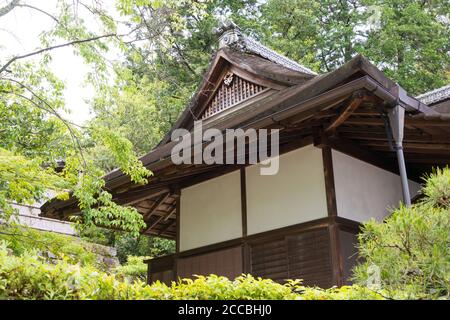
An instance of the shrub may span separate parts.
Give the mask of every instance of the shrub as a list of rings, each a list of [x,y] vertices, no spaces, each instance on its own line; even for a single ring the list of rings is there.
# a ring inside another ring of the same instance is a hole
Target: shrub
[[[426,183],[422,191],[424,197],[420,202],[409,207],[402,206],[396,210],[382,223],[378,223],[373,220],[365,224],[362,232],[359,236],[359,255],[366,261],[354,269],[354,280],[360,284],[365,284],[370,275],[368,271],[371,265],[379,269],[379,284],[386,292],[388,296],[396,298],[419,299],[431,299],[441,297],[449,297],[450,281],[450,172],[449,168],[437,170],[427,178]]]
[[[161,238],[154,236],[141,235],[137,237],[125,232],[116,230],[110,230],[98,227],[92,226],[88,228],[83,228],[79,230],[81,238],[87,241],[113,247],[117,249],[117,257],[121,263],[126,263],[128,256],[148,256],[157,257],[173,253],[175,252],[175,241]]]
[[[131,281],[138,280],[145,281],[147,276],[147,264],[143,261],[152,258],[148,256],[128,256],[126,264],[120,266],[115,269],[115,274],[123,276],[125,280]]]
[[[166,300],[187,299],[237,299],[241,300],[260,299],[382,299],[382,296],[367,289],[359,286],[337,288],[326,290],[303,287],[299,281],[290,281],[284,285],[265,279],[256,279],[246,274],[233,280],[213,275],[207,277],[199,276],[195,280],[185,279],[168,286],[159,282],[151,285],[147,285],[141,281],[128,282],[122,280],[114,274],[109,275],[96,269],[92,265],[87,266],[73,265],[64,260],[54,265],[46,263],[43,259],[32,252],[26,252],[21,256],[15,256],[8,253],[6,242],[0,240],[0,299],[162,299]]]

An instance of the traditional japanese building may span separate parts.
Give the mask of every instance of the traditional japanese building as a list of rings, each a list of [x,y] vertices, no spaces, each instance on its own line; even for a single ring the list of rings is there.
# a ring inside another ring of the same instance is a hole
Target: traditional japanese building
[[[247,37],[231,22],[218,29],[220,44],[197,92],[178,120],[157,147],[140,159],[154,174],[147,185],[136,185],[118,169],[105,176],[107,189],[112,190],[116,203],[135,206],[148,224],[142,233],[176,240],[176,253],[149,261],[149,282],[160,280],[167,282],[180,277],[211,273],[233,277],[246,273],[281,281],[290,278],[302,278],[305,284],[326,287],[345,284],[355,260],[355,243],[360,224],[372,217],[380,221],[402,201],[409,203],[419,190],[422,175],[437,166],[450,164],[450,115],[448,87],[416,98],[411,96],[400,86],[388,78],[362,56],[357,56],[337,70],[324,74],[318,74]],[[279,173],[272,175],[259,175],[260,164],[174,164],[171,160],[171,149],[178,143],[170,139],[172,130],[183,128],[192,131],[195,120],[203,120],[203,128],[216,128],[223,132],[229,128],[279,129],[280,143]],[[43,206],[44,216],[65,219],[79,212],[76,201],[72,199],[67,201],[52,200]]]

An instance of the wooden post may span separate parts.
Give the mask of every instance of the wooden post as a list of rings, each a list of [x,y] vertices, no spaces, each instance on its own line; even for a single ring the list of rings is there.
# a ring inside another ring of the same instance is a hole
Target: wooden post
[[[340,250],[339,226],[336,224],[335,220],[338,214],[337,211],[336,197],[333,166],[332,153],[332,149],[327,145],[322,145],[322,151],[326,196],[328,215],[330,223],[328,227],[330,243],[330,256],[332,268],[333,285],[339,286],[343,286],[343,265],[342,256]]]
[[[342,256],[340,250],[340,245],[339,228],[337,224],[334,222],[328,226],[330,241],[330,254],[332,269],[333,284],[339,287],[343,285],[343,265]]]
[[[247,237],[248,233],[247,222],[247,207],[246,184],[246,174],[245,167],[240,169],[240,177],[241,199],[241,204],[242,226],[242,236],[243,238]],[[250,247],[245,239],[242,245],[242,271],[247,274],[251,272],[251,266]]]
[[[247,207],[246,186],[246,176],[245,167],[240,169],[240,178],[241,198],[241,206],[242,226],[242,236],[245,237],[247,236]]]
[[[177,199],[176,200],[176,254],[174,259],[173,270],[173,277],[176,282],[178,275],[178,255],[180,251],[180,228],[181,204],[180,206],[181,198],[181,191],[179,190]]]
[[[333,217],[337,216],[337,209],[335,187],[333,166],[332,153],[331,147],[327,146],[322,146],[322,153],[324,173],[325,185],[326,197],[328,213],[328,216]]]
[[[180,249],[180,223],[181,207],[180,202],[181,197],[179,196],[176,200],[176,253],[179,253]]]

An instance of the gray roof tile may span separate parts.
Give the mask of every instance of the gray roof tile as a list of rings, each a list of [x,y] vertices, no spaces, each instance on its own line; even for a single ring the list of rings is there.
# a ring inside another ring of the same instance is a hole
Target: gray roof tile
[[[450,84],[439,88],[438,88],[420,95],[415,98],[419,99],[422,102],[429,105],[429,104],[433,104],[450,98]]]
[[[214,30],[219,36],[219,46],[222,47],[228,46],[239,50],[243,52],[255,54],[260,56],[275,63],[295,71],[313,75],[318,75],[314,71],[284,56],[265,46],[256,40],[250,37],[245,35],[241,32],[239,27],[230,20],[222,21],[221,25]]]

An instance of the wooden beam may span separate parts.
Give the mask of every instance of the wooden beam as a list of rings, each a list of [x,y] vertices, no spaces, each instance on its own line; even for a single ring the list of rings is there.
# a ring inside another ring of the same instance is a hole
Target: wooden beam
[[[342,103],[349,98],[349,95],[346,95],[333,102],[328,103],[323,105],[324,107],[318,111],[315,109],[308,110],[304,112],[300,112],[297,114],[285,120],[281,121],[281,123],[288,126],[297,124],[306,120],[310,118],[318,119],[322,119],[322,118],[331,116],[335,116],[337,111],[331,109]]]
[[[173,219],[173,221],[169,222],[165,227],[158,232],[158,235],[161,235],[162,234],[176,223],[176,219]]]
[[[144,217],[144,220],[148,220],[161,204],[165,202],[170,195],[170,192],[167,192],[159,197],[154,203],[150,209]]]
[[[242,230],[242,237],[247,237],[248,233],[247,220],[247,204],[246,181],[246,168],[244,167],[240,169],[240,177],[241,199],[241,208]],[[250,246],[245,241],[242,246],[241,252],[242,258],[242,272],[247,274],[251,272],[251,267]]]
[[[423,142],[425,143],[404,142],[403,144],[403,148],[407,153],[409,149],[428,150],[439,150],[443,152],[444,153],[450,151],[450,144],[442,144],[429,142],[429,143]],[[390,151],[389,147],[388,142],[384,143],[381,141],[363,141],[359,143],[364,146],[377,147],[385,147],[389,149]]]
[[[405,159],[407,163],[438,164],[450,164],[450,155],[445,156],[445,155],[440,156],[431,154],[424,153],[426,154],[409,154],[405,155]],[[397,156],[393,154],[390,156],[395,157]]]
[[[329,134],[335,130],[339,126],[346,121],[359,106],[365,101],[366,101],[364,94],[365,93],[358,91],[356,95],[344,110],[338,115],[333,119],[332,119],[330,124],[325,128],[324,133]]]
[[[347,126],[347,123],[342,124],[337,130],[337,133],[357,133],[355,134],[363,133],[367,133],[384,134],[386,137],[386,132],[385,128],[375,127],[367,127],[351,126]],[[415,128],[413,130],[409,130],[405,127],[405,136],[409,134],[421,134],[425,136],[427,135],[430,136],[429,134],[426,134],[422,131]]]
[[[446,156],[450,155],[450,150],[432,149],[427,149],[419,148],[421,149],[414,148],[408,147],[410,148],[404,148],[405,157],[407,157],[407,154],[430,154],[441,156]],[[389,147],[385,146],[376,146],[372,145],[372,146],[367,145],[367,147],[374,151],[378,151],[388,153],[393,153],[393,152]]]
[[[176,248],[176,253],[179,253],[180,251],[180,227],[181,209],[181,204],[180,197],[177,198],[176,207]]]
[[[380,118],[349,118],[348,120],[347,118],[346,124],[351,125],[378,126],[384,126],[385,124],[385,122]]]
[[[246,171],[245,167],[240,169],[240,178],[241,198],[241,208],[242,228],[242,235],[243,237],[247,236],[247,207],[246,186]]]
[[[163,220],[165,216],[164,215],[160,216],[159,218],[157,218],[155,222],[149,226],[148,227],[144,232],[145,233],[146,233],[151,230],[151,229],[157,225]]]
[[[175,212],[176,212],[176,205],[175,207],[164,215],[161,215],[158,219],[157,217],[156,221],[146,228],[147,229],[143,232],[144,234],[148,232],[154,227],[160,223],[162,221],[167,221],[171,215]]]
[[[417,119],[406,117],[405,120],[405,126],[414,126],[422,129],[426,127],[450,127],[450,121],[433,120]],[[384,121],[380,118],[351,118],[346,121],[346,124],[360,125],[384,126]]]
[[[175,212],[176,214],[176,202],[174,207],[164,219],[164,221],[167,221]]]
[[[339,136],[350,139],[361,140],[382,141],[386,141],[388,140],[386,132],[364,132],[364,130],[360,130],[358,133],[354,132],[341,132],[339,129]],[[421,134],[405,134],[403,142],[441,143],[450,143],[450,138],[443,136],[433,136]]]
[[[339,287],[343,285],[343,261],[340,248],[340,241],[339,228],[337,224],[333,223],[328,226],[330,246],[331,260],[332,270],[333,284]]]
[[[327,206],[328,212],[328,216],[333,217],[337,216],[337,209],[336,198],[335,187],[334,176],[332,156],[332,150],[328,145],[322,148],[323,167],[324,169],[324,174],[326,193]]]
[[[141,191],[140,188],[122,193],[121,194],[117,193],[113,195],[113,201],[121,205],[133,205],[141,201],[142,201],[154,198],[168,192],[170,190],[166,187],[163,188],[147,189],[145,191]]]

